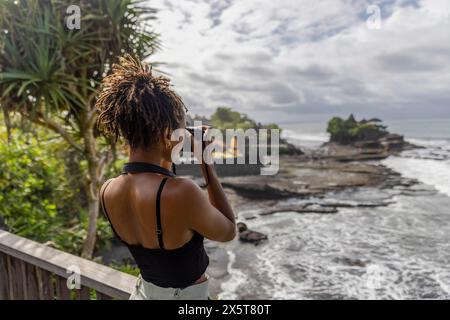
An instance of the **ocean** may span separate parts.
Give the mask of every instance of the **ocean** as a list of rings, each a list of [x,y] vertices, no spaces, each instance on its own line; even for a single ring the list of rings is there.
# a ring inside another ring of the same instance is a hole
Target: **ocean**
[[[426,184],[433,186],[438,190],[450,196],[450,119],[434,119],[432,120],[408,120],[384,121],[390,132],[401,134],[405,136],[408,141],[416,145],[425,147],[425,149],[419,149],[403,153],[400,157],[391,157],[382,163],[409,178],[417,179]],[[329,136],[326,132],[326,123],[300,123],[298,124],[288,124],[283,126],[284,133],[283,135],[287,140],[296,145],[306,148],[316,148],[328,140]]]
[[[450,119],[428,120],[385,121],[391,132],[403,134],[407,140],[425,148],[407,151],[379,162],[409,179],[415,179],[419,183],[408,189],[362,188],[331,193],[325,197],[331,201],[390,201],[390,206],[371,208],[341,208],[337,214],[325,215],[313,214],[279,213],[247,221],[249,228],[269,234],[269,241],[258,246],[240,244],[236,241],[227,244],[229,276],[221,283],[220,298],[243,299],[450,299]],[[300,123],[283,126],[284,136],[291,142],[303,148],[316,148],[328,139],[324,123]],[[306,200],[291,199],[290,202],[301,202]]]

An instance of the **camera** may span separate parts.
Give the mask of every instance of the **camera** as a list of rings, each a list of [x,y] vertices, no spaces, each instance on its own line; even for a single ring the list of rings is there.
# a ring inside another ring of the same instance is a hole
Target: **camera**
[[[208,128],[209,127],[204,126],[198,127],[191,126],[187,126],[186,129],[190,134],[194,136],[196,131],[201,130],[202,132],[202,137],[203,137],[205,133]]]

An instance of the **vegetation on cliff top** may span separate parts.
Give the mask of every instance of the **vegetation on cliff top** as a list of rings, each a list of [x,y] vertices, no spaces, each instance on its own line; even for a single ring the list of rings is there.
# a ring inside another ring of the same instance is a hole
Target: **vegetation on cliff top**
[[[335,142],[341,144],[351,144],[360,141],[376,141],[390,133],[386,130],[386,126],[382,125],[380,119],[374,119],[357,121],[352,114],[346,120],[339,117],[333,117],[328,123],[327,133],[330,133],[330,142]]]
[[[215,128],[223,130],[226,129],[244,129],[244,130],[252,128],[255,129],[281,129],[278,125],[273,123],[264,125],[250,118],[249,118],[247,114],[236,111],[229,107],[223,106],[219,106],[216,110],[209,118],[197,115],[194,116],[192,120],[196,120],[201,121],[214,127]]]
[[[229,107],[222,106],[217,108],[210,118],[195,115],[192,121],[199,120],[206,124],[208,124],[215,128],[222,130],[229,129],[241,129],[245,130],[250,129],[268,129],[268,135],[270,138],[270,130],[273,129],[279,130],[281,136],[282,129],[276,123],[264,124],[249,118],[247,114],[236,111]],[[279,153],[283,155],[297,155],[302,154],[302,151],[282,138],[280,138],[279,149]]]

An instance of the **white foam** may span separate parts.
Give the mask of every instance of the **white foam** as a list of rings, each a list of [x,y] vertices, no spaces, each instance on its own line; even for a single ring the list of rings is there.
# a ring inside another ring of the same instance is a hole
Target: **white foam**
[[[435,275],[433,276],[435,280],[439,285],[442,290],[448,295],[450,296],[450,283],[446,282],[442,280],[440,275]]]
[[[448,147],[450,144],[449,140],[441,139],[423,139],[415,138],[411,138],[406,140],[411,143],[419,146],[428,147]]]
[[[362,276],[356,296],[358,296],[362,299],[370,300],[385,299],[388,297],[391,299],[404,299],[404,293],[401,285],[396,285],[394,281],[398,280],[398,274],[384,265],[380,264],[372,263],[366,267],[366,273]]]
[[[256,255],[258,259],[255,261],[258,270],[262,270],[271,281],[270,287],[263,284],[261,285],[272,299],[303,299],[301,292],[305,285],[305,283],[297,283],[291,279],[289,275],[282,267],[282,263],[289,263],[289,258],[283,249],[285,249],[285,244],[273,247],[264,249]]]
[[[317,148],[321,146],[321,145],[329,140],[329,135],[324,133],[316,133],[300,132],[288,129],[283,129],[282,138],[286,139],[290,143],[291,143],[301,148]]]
[[[310,133],[302,133],[296,132],[292,130],[286,129],[287,130],[283,130],[283,132],[282,136],[287,139],[293,139],[301,141],[322,142],[327,142],[329,139],[329,135],[325,133],[320,133],[316,134]]]
[[[221,283],[221,288],[222,292],[218,296],[219,299],[224,300],[235,300],[239,298],[236,292],[240,285],[245,284],[248,278],[247,275],[240,270],[233,267],[234,262],[235,264],[236,257],[235,253],[230,250],[226,250],[229,257],[229,261],[227,266],[227,270],[230,276],[229,280]]]
[[[393,156],[383,161],[383,164],[400,173],[405,177],[418,180],[424,183],[432,186],[437,190],[442,193],[450,196],[450,161],[443,161],[426,159],[406,158]]]

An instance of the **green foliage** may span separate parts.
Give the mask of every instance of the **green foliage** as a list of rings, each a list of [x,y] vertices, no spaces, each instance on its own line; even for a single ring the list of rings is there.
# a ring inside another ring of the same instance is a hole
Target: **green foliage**
[[[350,139],[350,135],[346,127],[346,125],[345,120],[339,117],[334,117],[329,121],[327,131],[331,136],[331,141],[343,143],[344,141],[348,141]]]
[[[235,111],[228,107],[218,107],[212,115],[210,119],[196,115],[192,120],[200,120],[204,122],[209,123],[215,128],[222,130],[229,129],[243,129],[241,130],[254,129],[257,131],[260,129],[267,129],[267,136],[269,144],[272,138],[271,130],[279,130],[280,136],[282,131],[278,124],[272,123],[264,125],[248,117],[248,115]],[[302,151],[282,138],[279,139],[279,155],[297,155],[302,154]],[[246,147],[250,147],[247,140]]]
[[[256,122],[248,118],[247,114],[242,114],[236,111],[234,111],[228,107],[218,107],[214,114],[211,117],[211,122],[214,127],[218,129],[243,129],[245,130],[251,128],[257,128]]]
[[[66,241],[61,235],[56,241],[62,246],[74,251],[79,247],[79,239],[86,236],[83,257],[92,257],[96,225],[90,227],[87,236],[80,226],[86,227],[85,221],[96,221],[83,218],[87,214],[92,216],[96,214],[95,206],[97,199],[93,196],[104,179],[104,169],[114,157],[115,143],[113,139],[101,138],[95,127],[96,117],[95,100],[100,90],[101,80],[110,70],[113,63],[117,62],[118,57],[126,53],[131,54],[142,60],[148,58],[160,44],[150,24],[155,17],[155,10],[149,7],[146,0],[80,0],[75,2],[68,0],[0,0],[0,105],[6,120],[19,114],[22,120],[48,129],[65,141],[66,155],[52,158],[49,166],[56,167],[55,175],[63,176],[62,168],[66,168],[66,177],[71,180],[67,191],[73,186],[77,194],[70,199],[77,199],[84,209],[77,212],[77,224],[72,216],[64,221],[70,228],[63,228],[61,232],[68,232]],[[60,207],[55,208],[55,199],[45,204],[45,196],[40,205],[22,208],[18,205],[10,212],[5,213],[12,228],[33,238],[33,232],[20,229],[19,224],[24,228],[42,228],[38,234],[46,229],[44,220],[39,218],[51,217]],[[31,177],[43,175],[43,180],[54,178],[45,176],[50,170],[45,169],[44,173],[32,172],[30,177],[18,176],[11,177],[19,183],[24,180],[32,186],[29,194],[16,194],[20,197],[26,197],[23,207],[50,193],[53,184],[39,186],[40,180],[33,181]],[[81,8],[81,28],[72,30],[67,27],[65,19],[69,16],[66,9],[73,4]],[[20,209],[29,212],[35,210],[35,219],[38,223],[25,227],[26,218],[21,222],[15,215]],[[37,171],[43,164],[31,163]],[[36,199],[30,199],[32,192],[36,192]],[[64,203],[65,198],[58,198],[58,203]],[[36,238],[52,238],[44,235]],[[90,213],[84,212],[90,207]]]
[[[357,137],[358,140],[372,140],[376,139],[384,133],[383,129],[381,126],[374,124],[370,123],[366,123],[364,124],[360,124],[350,130],[350,134],[354,137]]]
[[[58,221],[61,225],[58,232],[54,234],[52,241],[53,246],[58,249],[78,255],[81,253],[83,242],[86,237],[87,233],[88,216],[85,210],[82,210],[76,218],[65,221]],[[99,219],[97,223],[97,239],[96,248],[104,250],[111,247],[110,239],[113,237],[112,232],[108,221],[104,219]]]
[[[281,130],[279,126],[273,123],[266,125],[262,125],[261,123],[257,123],[252,119],[249,118],[248,115],[233,110],[229,107],[218,107],[211,117],[210,121],[213,127],[221,130],[226,129],[241,129],[245,130],[250,129],[276,129]],[[205,120],[204,116],[201,120]]]
[[[156,34],[152,32],[147,22],[154,18],[154,10],[144,6],[144,0],[81,0],[76,3],[83,11],[80,30],[69,30],[66,25],[66,9],[73,4],[71,0],[1,0],[0,5],[0,31],[0,47],[2,51],[0,55],[0,90],[3,102],[15,102],[7,107],[29,112],[31,107],[34,114],[41,107],[47,111],[69,111],[77,113],[92,107],[89,98],[96,95],[101,79],[118,56],[126,52],[134,54],[143,59],[149,56],[157,46]],[[69,112],[69,116],[75,115]]]
[[[330,141],[339,143],[344,144],[349,144],[357,141],[361,141],[376,140],[386,135],[387,134],[386,127],[380,124],[364,120],[360,121],[361,122],[356,121],[353,115],[350,115],[348,119],[345,120],[339,117],[333,117],[328,123],[327,133],[330,133]]]
[[[81,206],[79,196],[80,190],[72,183],[66,168],[59,159],[66,157],[65,144],[43,130],[22,134],[16,129],[12,131],[12,138],[8,145],[5,128],[0,125],[0,217],[10,232],[40,242],[49,244],[56,248],[75,254],[79,254],[85,237],[88,218],[87,212]],[[108,246],[108,241],[112,235],[108,223],[104,220],[100,220],[97,233],[101,240],[96,246],[104,248]]]
[[[281,132],[281,127],[280,129],[279,125],[275,124],[276,123],[272,123],[264,126],[265,128],[270,130],[271,129],[280,130]]]
[[[127,264],[123,264],[111,263],[109,266],[117,270],[134,276],[138,276],[140,272],[139,268],[135,266],[128,263]]]
[[[67,196],[63,190],[65,184],[64,171],[55,157],[47,157],[44,151],[48,146],[31,136],[26,137],[14,138],[8,146],[4,137],[0,141],[0,213],[5,223],[11,231],[19,235],[41,241],[49,241],[49,234],[55,231],[58,209],[57,203],[64,200]]]

